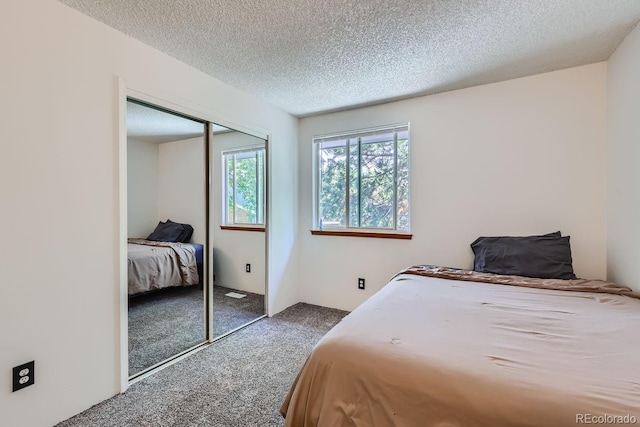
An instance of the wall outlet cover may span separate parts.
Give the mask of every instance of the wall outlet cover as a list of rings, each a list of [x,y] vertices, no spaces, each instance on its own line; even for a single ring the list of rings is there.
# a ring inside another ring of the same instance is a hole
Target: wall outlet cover
[[[13,392],[29,386],[34,384],[35,376],[35,363],[36,362],[32,361],[13,368]]]

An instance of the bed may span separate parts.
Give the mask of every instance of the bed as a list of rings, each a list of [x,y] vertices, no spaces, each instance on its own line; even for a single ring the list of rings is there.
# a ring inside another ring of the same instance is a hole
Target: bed
[[[541,279],[417,265],[404,271],[367,301],[347,316],[318,343],[296,378],[280,410],[287,426],[559,426],[594,423],[608,425],[637,422],[640,417],[640,300],[638,295],[625,287],[603,281]]]
[[[154,241],[143,239],[128,239],[128,295],[130,296],[166,288],[180,286],[190,286],[199,284],[202,276],[202,268],[203,246],[199,244],[187,243]]]
[[[128,238],[128,292],[129,296],[141,294],[166,288],[199,284],[203,275],[203,246],[199,244],[189,243],[195,229],[189,224],[176,222],[168,219],[164,221],[159,221],[153,232],[145,238]]]

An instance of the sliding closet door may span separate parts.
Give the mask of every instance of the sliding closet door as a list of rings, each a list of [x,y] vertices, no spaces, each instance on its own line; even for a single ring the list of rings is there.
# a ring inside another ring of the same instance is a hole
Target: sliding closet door
[[[211,142],[212,178],[211,214],[212,218],[211,237],[213,260],[213,337],[218,338],[265,316],[266,272],[267,259],[266,248],[266,140],[226,127],[213,124]]]
[[[208,226],[207,205],[208,183],[207,126],[201,121],[182,116],[129,98],[127,107],[128,271],[128,295],[129,377],[135,377],[206,341],[205,294],[207,287],[206,271]]]

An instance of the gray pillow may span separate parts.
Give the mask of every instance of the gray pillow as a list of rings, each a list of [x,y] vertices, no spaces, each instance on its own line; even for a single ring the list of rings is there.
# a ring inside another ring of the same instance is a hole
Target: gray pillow
[[[168,222],[159,222],[157,226],[153,232],[147,237],[147,240],[165,242],[179,242],[181,237],[184,233],[184,227],[180,224],[167,221]]]
[[[576,278],[573,271],[570,244],[570,236],[560,237],[560,232],[539,236],[515,237],[511,236],[493,237],[480,237],[470,245],[474,253],[474,271],[508,275],[516,275],[537,278],[572,279]]]
[[[176,223],[172,221],[169,219],[167,219],[167,223],[170,224],[176,224],[180,226],[182,226],[182,232],[175,241],[178,242],[184,243],[188,243],[190,240],[194,231],[192,226],[188,224],[184,224]]]

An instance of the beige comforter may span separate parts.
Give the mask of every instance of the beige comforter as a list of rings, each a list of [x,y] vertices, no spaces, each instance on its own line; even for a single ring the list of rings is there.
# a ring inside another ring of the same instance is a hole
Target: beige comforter
[[[504,284],[472,282],[475,273],[417,267],[397,276],[379,292],[345,318],[318,343],[296,379],[281,409],[288,426],[543,426],[558,427],[584,424],[619,425],[623,421],[640,423],[640,302],[629,289],[600,281],[559,281],[564,290],[550,289],[554,281],[501,276],[493,277]],[[491,275],[480,275],[478,280],[486,282]],[[578,292],[567,290],[574,286]],[[506,285],[511,280],[516,286]]]
[[[178,243],[149,241],[142,239],[128,239],[128,294],[132,295],[168,287],[194,285],[199,283],[195,254],[195,248],[191,245]]]

